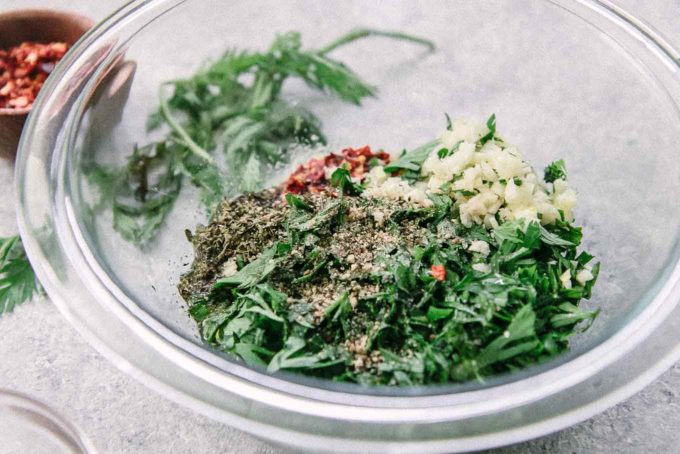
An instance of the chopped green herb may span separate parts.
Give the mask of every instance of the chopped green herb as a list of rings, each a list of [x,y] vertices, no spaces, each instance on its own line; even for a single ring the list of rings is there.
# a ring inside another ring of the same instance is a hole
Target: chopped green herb
[[[449,149],[445,148],[440,149],[438,152],[438,157],[441,159],[451,155],[456,152],[464,141],[462,140],[461,140],[457,142]]]
[[[561,159],[553,162],[545,168],[544,175],[544,181],[547,183],[552,183],[559,179],[566,179],[566,166],[564,160]]]
[[[419,147],[410,151],[404,151],[400,157],[394,162],[386,166],[384,170],[388,173],[393,173],[402,170],[406,170],[419,172],[422,165],[432,151],[439,143],[439,141],[433,141]]]
[[[312,210],[311,206],[301,198],[291,193],[285,195],[286,202],[291,206],[297,209],[306,210]]]
[[[284,370],[353,383],[403,386],[464,381],[515,370],[533,363],[544,361],[567,349],[570,338],[577,329],[586,329],[598,313],[580,308],[579,300],[589,296],[599,267],[592,268],[593,278],[582,284],[573,279],[593,258],[585,252],[577,253],[581,231],[565,222],[544,226],[535,221],[515,220],[488,231],[482,226],[465,227],[450,220],[457,210],[448,196],[432,195],[433,206],[413,209],[398,201],[376,200],[346,193],[341,199],[326,193],[286,197],[289,203],[273,203],[258,216],[279,219],[271,245],[251,255],[244,267],[230,277],[219,277],[224,262],[239,254],[236,250],[219,246],[198,249],[194,270],[210,269],[214,272],[188,273],[180,288],[187,301],[203,294],[190,310],[206,340],[219,349],[242,358],[246,363],[266,366],[269,372]],[[235,235],[252,210],[244,210],[237,216],[227,203],[209,230],[194,234],[194,243],[205,244]],[[335,181],[338,187],[349,184],[348,175],[339,168]],[[479,252],[471,246],[480,240],[488,246],[488,254]],[[573,276],[566,287],[564,275]],[[208,234],[215,231],[221,236],[212,238]]]
[[[283,370],[358,384],[406,386],[464,381],[517,370],[550,359],[569,348],[570,337],[591,325],[599,312],[580,306],[581,300],[590,297],[600,269],[590,253],[578,250],[582,237],[581,228],[571,224],[575,193],[565,184],[550,191],[543,185],[537,185],[535,172],[503,143],[495,138],[495,115],[488,119],[486,140],[494,140],[497,147],[481,153],[482,137],[475,148],[467,148],[461,160],[452,159],[433,169],[430,165],[458,150],[459,143],[447,151],[437,140],[403,155],[384,170],[393,177],[367,172],[361,160],[352,175],[344,163],[316,159],[305,165],[324,175],[333,168],[330,180],[311,187],[291,186],[298,195],[282,194],[283,188],[258,192],[223,202],[211,223],[189,236],[197,251],[192,270],[181,279],[180,290],[205,339],[216,348],[273,372]],[[464,121],[457,123],[470,128],[460,133],[472,136],[482,128]],[[499,190],[500,174],[510,186]]]
[[[330,182],[332,186],[340,189],[341,196],[346,194],[351,195],[356,195],[360,194],[363,190],[360,185],[353,182],[349,170],[343,165],[334,171],[331,176]]]
[[[477,194],[476,193],[476,192],[463,189],[456,189],[451,191],[454,193],[457,193],[466,197],[471,197]]]
[[[480,144],[483,145],[489,141],[494,139],[496,132],[496,118],[495,114],[492,114],[487,121],[486,124],[489,132],[479,140]]]
[[[215,288],[218,289],[224,286],[238,286],[238,288],[249,288],[263,281],[271,272],[275,270],[277,265],[280,260],[276,258],[278,252],[282,244],[278,243],[262,252],[260,256],[255,260],[251,262],[240,270],[235,274],[231,276],[218,279],[215,283]]]
[[[447,114],[449,113],[445,113],[446,123],[446,128],[448,131],[452,131],[453,129],[453,124],[449,115]]]

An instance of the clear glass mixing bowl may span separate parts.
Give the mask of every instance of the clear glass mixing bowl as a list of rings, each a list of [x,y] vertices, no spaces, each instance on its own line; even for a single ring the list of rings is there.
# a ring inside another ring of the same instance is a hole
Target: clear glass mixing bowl
[[[47,290],[65,316],[111,360],[164,395],[259,437],[300,447],[346,451],[445,451],[478,449],[519,441],[554,431],[588,417],[640,389],[680,356],[680,310],[676,307],[680,292],[679,231],[680,160],[678,156],[680,85],[678,54],[652,29],[606,1],[572,0],[505,2],[407,2],[230,1],[139,0],[125,6],[85,36],[59,66],[42,91],[23,135],[16,169],[20,227],[29,256]],[[123,240],[111,227],[111,212],[91,210],[95,196],[83,173],[84,163],[121,164],[135,143],[146,143],[145,118],[156,109],[159,83],[190,74],[209,58],[219,56],[227,48],[264,48],[278,31],[299,30],[308,46],[326,42],[359,25],[402,30],[434,39],[439,50],[425,56],[419,48],[376,38],[338,51],[338,55],[381,91],[361,108],[340,104],[293,83],[286,87],[286,96],[319,114],[333,145],[370,145],[390,150],[425,142],[441,130],[443,112],[482,120],[495,111],[501,133],[520,146],[529,161],[539,167],[561,156],[567,160],[572,184],[581,192],[577,220],[584,226],[587,249],[595,252],[604,267],[590,306],[603,309],[591,330],[576,338],[571,352],[543,365],[481,383],[419,388],[368,388],[317,381],[286,374],[268,375],[235,362],[203,345],[174,288],[192,255],[183,231],[205,221],[194,190],[184,191],[156,243],[142,251]]]
[[[0,389],[0,450],[5,454],[87,454],[96,452],[87,437],[76,427],[54,411],[42,403],[22,394],[11,391]]]

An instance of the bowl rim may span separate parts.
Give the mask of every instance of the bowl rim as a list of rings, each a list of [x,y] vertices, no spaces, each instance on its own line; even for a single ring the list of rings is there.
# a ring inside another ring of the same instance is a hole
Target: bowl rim
[[[615,334],[594,349],[584,353],[570,362],[547,372],[553,372],[542,384],[543,391],[548,387],[551,393],[556,393],[584,380],[625,355],[663,323],[671,312],[675,311],[680,290],[680,262],[676,262],[674,269],[669,269],[663,286],[659,289],[654,298],[635,320],[624,327],[628,331]],[[383,398],[377,397],[383,403],[377,407],[361,407],[347,415],[347,405],[321,400],[321,407],[310,400],[318,397],[303,397],[265,389],[260,384],[237,378],[223,385],[237,386],[239,395],[282,408],[288,408],[293,404],[303,402],[306,406],[295,410],[320,417],[332,417],[339,407],[344,411],[343,417],[360,421],[400,421],[408,419],[406,409],[389,404],[388,399],[399,399],[413,402],[421,397],[404,396]],[[25,192],[24,181],[26,162],[30,155],[29,139],[24,135],[20,145],[20,163],[17,167],[17,193],[19,200],[19,217],[20,229],[25,242],[28,254],[40,278],[60,309],[93,344],[101,350],[120,367],[129,368],[129,363],[108,346],[102,344],[95,333],[88,329],[63,299],[64,295],[50,270],[44,268],[45,257],[27,221],[26,207],[21,197]],[[151,337],[147,341],[155,343],[156,352],[177,360],[177,354],[204,373],[207,380],[220,382],[219,374],[211,364],[202,362],[201,357],[184,358],[190,354],[185,350],[177,352],[182,347],[162,336],[145,321],[139,319],[129,306],[123,307],[119,299],[117,308],[108,307],[119,317],[126,320],[132,330],[141,330]],[[677,52],[652,29],[623,10],[606,0],[567,0],[561,3],[571,2],[600,13],[604,11],[615,19],[633,27],[678,65]],[[137,0],[124,7],[87,34],[86,40],[80,42],[77,51],[81,52],[94,42],[119,20],[126,15],[165,5],[171,9],[185,0]],[[420,422],[437,420],[443,418],[457,419],[453,413],[444,414],[432,411],[434,402],[430,398],[425,406],[429,411],[426,415],[421,411],[411,412],[411,417],[417,416]],[[135,375],[142,376],[143,380],[155,382],[156,387],[162,387],[184,403],[191,402],[180,397],[177,390],[170,390],[148,371],[134,370]],[[531,393],[526,393],[525,400],[519,402],[514,395],[504,403],[504,409],[531,402],[539,398],[534,388]],[[582,374],[572,376],[570,380],[555,373],[564,367],[579,361]],[[70,249],[71,253],[77,252],[82,263],[92,264],[91,258],[86,256],[88,251]],[[110,287],[104,285],[97,293],[106,288],[107,296],[120,299],[120,295],[113,295]],[[36,104],[42,107],[47,101],[47,90],[45,95],[41,94]],[[86,276],[92,279],[107,278],[94,271]],[[86,279],[82,284],[91,291],[94,282]],[[495,411],[493,407],[480,408],[481,414]],[[30,125],[34,129],[38,114],[28,120]],[[667,364],[670,354],[656,362]],[[68,64],[73,64],[77,57],[75,50]],[[578,418],[584,419],[598,411],[596,410]],[[631,394],[638,390],[631,386],[627,389]],[[646,373],[645,378],[653,379],[656,375]],[[675,359],[680,356],[680,350],[672,354]],[[616,355],[604,355],[614,350],[618,351]],[[535,376],[517,382],[524,384]],[[72,231],[68,234],[78,237],[78,232]],[[557,380],[562,387],[556,387],[553,380]],[[530,436],[537,436],[548,432],[544,431]],[[663,372],[657,366],[654,371],[659,373]],[[435,398],[441,400],[441,396],[426,396]],[[608,405],[616,403],[610,398]],[[599,361],[606,356],[609,361]],[[483,393],[494,388],[484,388]],[[556,0],[550,2],[561,6]],[[61,72],[66,73],[66,64]],[[605,409],[600,405],[599,410]]]
[[[0,388],[0,412],[3,411],[11,417],[21,421],[26,425],[34,426],[46,432],[61,443],[67,446],[72,453],[96,453],[94,446],[82,429],[43,402],[23,393],[7,389]]]

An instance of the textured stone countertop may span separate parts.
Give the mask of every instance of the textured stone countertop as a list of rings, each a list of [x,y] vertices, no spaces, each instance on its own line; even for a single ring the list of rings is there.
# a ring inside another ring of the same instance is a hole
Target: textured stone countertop
[[[82,428],[101,452],[275,453],[281,450],[178,405],[153,392],[115,368],[82,339],[48,300],[22,305],[12,315],[0,319],[0,387],[23,392],[46,402]],[[532,441],[494,451],[512,453],[540,453],[650,452],[663,453],[677,452],[680,440],[680,365],[676,364],[642,392],[598,416],[563,431]],[[680,45],[680,29],[677,25],[677,18],[680,14],[680,0],[658,0],[642,2],[634,0],[615,0],[622,6],[652,24],[676,45]],[[0,0],[0,11],[29,7],[68,8],[99,20],[125,2],[121,0],[72,0],[65,2],[58,0]],[[0,234],[9,235],[16,231],[14,205],[9,196],[0,205]],[[0,164],[0,189],[5,195],[12,192],[13,166],[4,160]]]

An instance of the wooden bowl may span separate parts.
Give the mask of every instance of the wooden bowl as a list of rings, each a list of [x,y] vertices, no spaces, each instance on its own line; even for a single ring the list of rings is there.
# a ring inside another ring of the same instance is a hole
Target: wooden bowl
[[[65,42],[71,45],[77,41],[80,37],[94,25],[94,21],[81,15],[67,12],[44,9],[28,9],[0,13],[0,49],[6,49],[20,44],[27,41],[46,43],[55,42]],[[30,107],[21,109],[9,108],[0,108],[0,155],[4,158],[11,158],[15,156],[18,143],[25,120],[30,110]]]

